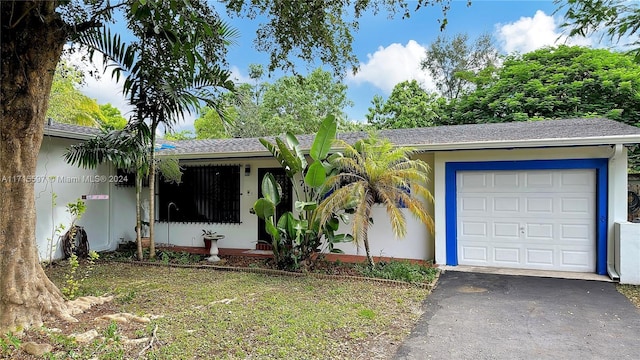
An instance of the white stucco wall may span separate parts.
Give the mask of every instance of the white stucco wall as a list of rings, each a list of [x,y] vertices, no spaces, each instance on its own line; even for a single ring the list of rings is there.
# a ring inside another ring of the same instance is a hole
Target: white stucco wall
[[[440,152],[435,154],[434,164],[435,186],[435,210],[436,230],[435,235],[436,263],[446,264],[446,227],[445,194],[446,187],[445,176],[445,165],[449,162],[474,162],[520,160],[584,159],[589,158],[615,158],[609,161],[608,228],[608,239],[609,249],[613,246],[614,238],[614,222],[626,221],[626,196],[627,172],[626,149],[617,154],[611,146],[593,146],[591,147],[545,148],[535,149],[489,150]],[[608,254],[610,261],[613,262],[614,252],[610,250]]]
[[[615,224],[616,242],[619,247],[616,248],[617,261],[616,266],[620,275],[620,283],[625,284],[631,284],[640,285],[640,223],[620,222]]]
[[[254,249],[258,238],[258,217],[249,212],[258,197],[258,168],[280,168],[276,160],[269,158],[245,159],[190,161],[189,165],[207,164],[212,165],[222,165],[237,164],[241,166],[241,203],[240,224],[220,224],[165,222],[155,222],[155,243],[166,243],[179,246],[203,246],[201,234],[203,229],[210,229],[224,235],[225,239],[218,241],[219,248]],[[384,208],[377,206],[374,210],[374,224],[369,233],[372,255],[377,256],[430,260],[434,258],[434,246],[433,237],[422,223],[415,219],[407,209],[403,210],[407,216],[407,235],[401,239],[395,239]],[[129,241],[135,239],[135,194],[133,188],[112,187],[111,214],[111,231],[113,241]],[[364,255],[364,249],[356,244],[349,243],[338,246],[347,254]],[[419,154],[420,158],[433,166],[433,154]],[[250,165],[251,171],[250,176],[245,176],[245,165]],[[143,198],[148,198],[148,188],[143,189]],[[347,232],[351,229],[343,224],[341,231]],[[428,204],[429,208],[433,214],[433,204]],[[433,182],[429,186],[433,191]]]
[[[373,211],[373,216],[374,224],[369,228],[368,236],[371,254],[377,256],[410,259],[433,260],[435,255],[433,235],[422,222],[415,218],[411,212],[407,209],[402,210],[407,221],[407,231],[405,236],[401,238],[397,238],[394,234],[385,209],[383,205],[375,205]],[[364,247],[361,243],[346,243],[336,246],[347,254],[354,255],[366,255]],[[418,154],[414,157],[424,161],[433,168],[433,154]],[[340,232],[345,233],[350,233],[351,229],[350,225],[341,224]],[[425,201],[429,212],[433,218],[434,210],[434,204]],[[433,181],[426,186],[433,193],[434,185]]]
[[[38,159],[34,184],[35,188],[36,218],[36,238],[39,254],[41,260],[57,259],[62,257],[62,251],[59,241],[59,236],[63,235],[66,230],[61,231],[58,235],[54,233],[54,228],[62,223],[68,230],[71,220],[71,216],[66,210],[66,204],[74,202],[83,195],[94,195],[101,194],[110,195],[110,188],[108,180],[110,174],[108,165],[101,166],[96,169],[82,169],[67,164],[63,159],[63,155],[67,147],[80,141],[47,136],[44,137]],[[91,250],[101,251],[111,249],[114,245],[110,242],[109,225],[109,208],[110,200],[85,200],[86,212],[77,223],[85,228],[89,241]],[[53,194],[57,195],[55,201],[52,198]]]

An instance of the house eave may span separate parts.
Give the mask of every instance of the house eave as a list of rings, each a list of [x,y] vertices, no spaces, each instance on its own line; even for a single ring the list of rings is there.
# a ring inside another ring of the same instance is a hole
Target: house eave
[[[543,139],[513,140],[501,140],[477,142],[459,143],[453,143],[402,145],[412,147],[419,151],[439,151],[462,150],[499,149],[526,148],[557,147],[592,146],[602,146],[620,144],[631,144],[640,142],[640,136],[636,135],[622,135],[618,136],[599,137],[579,138],[565,138]]]
[[[620,144],[629,144],[640,143],[640,135],[620,135],[618,136],[575,138],[535,139],[521,140],[502,140],[475,142],[462,142],[430,144],[402,144],[401,146],[411,147],[420,152],[439,151],[466,150],[499,149],[528,148],[557,147],[592,146],[602,146]],[[228,152],[191,152],[181,153],[157,154],[160,156],[173,156],[182,159],[230,159],[264,157],[271,157],[271,153],[266,150],[262,151],[252,151],[244,152],[240,151]],[[309,149],[304,149],[304,153],[308,153]],[[340,148],[333,148],[339,152]]]
[[[87,140],[91,139],[97,135],[95,134],[85,134],[77,133],[61,130],[53,129],[49,129],[45,128],[44,133],[45,136],[49,136],[54,137],[71,139],[78,140]]]

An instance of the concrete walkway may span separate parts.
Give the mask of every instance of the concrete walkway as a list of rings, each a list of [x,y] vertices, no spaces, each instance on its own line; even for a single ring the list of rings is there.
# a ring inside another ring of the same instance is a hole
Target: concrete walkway
[[[426,310],[409,337],[396,353],[395,359],[627,359],[640,359],[640,311],[615,289],[615,284],[604,282],[458,272],[448,271],[441,276],[436,288],[426,301]]]

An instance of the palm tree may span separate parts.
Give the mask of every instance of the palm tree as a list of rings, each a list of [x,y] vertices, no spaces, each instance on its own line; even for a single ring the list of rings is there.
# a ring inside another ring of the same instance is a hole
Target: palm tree
[[[92,55],[94,51],[102,52],[109,61],[104,66],[112,69],[112,76],[119,77],[124,74],[124,92],[130,104],[135,107],[130,121],[134,123],[147,123],[149,127],[149,144],[155,144],[156,133],[161,123],[168,130],[187,115],[196,112],[205,104],[217,110],[219,93],[226,91],[234,91],[234,85],[230,78],[230,72],[221,68],[219,62],[226,46],[233,43],[233,39],[238,35],[237,31],[215,17],[211,17],[206,24],[208,30],[193,35],[193,28],[180,28],[181,24],[175,24],[170,28],[158,28],[152,19],[144,20],[142,25],[133,29],[140,41],[129,45],[123,43],[118,36],[112,36],[108,30],[89,34],[81,40],[88,47]],[[155,258],[154,224],[155,220],[155,182],[153,177],[156,172],[155,147],[150,145],[149,160],[149,172],[152,177],[149,183],[149,221],[150,257]],[[178,41],[185,36],[192,40],[186,41]],[[226,114],[221,113],[223,120]]]
[[[338,188],[322,201],[318,209],[321,216],[321,224],[329,220],[332,214],[344,209],[349,209],[353,212],[352,233],[356,242],[363,241],[369,266],[374,267],[374,262],[369,249],[368,230],[372,223],[371,212],[375,204],[382,204],[386,208],[394,234],[398,237],[403,237],[406,233],[406,220],[402,208],[406,207],[433,232],[434,223],[425,206],[425,200],[432,202],[433,198],[426,185],[429,181],[430,166],[421,160],[411,160],[414,149],[403,147],[394,147],[390,141],[372,136],[367,139],[359,140],[353,146],[339,139],[335,144],[344,149],[344,157],[337,157],[333,164],[339,169],[339,173],[327,179],[327,186]]]
[[[108,162],[118,168],[132,171],[136,173],[136,232],[137,254],[139,260],[143,260],[143,254],[141,240],[141,228],[140,197],[142,186],[142,178],[148,175],[149,171],[148,147],[148,140],[150,136],[150,131],[147,124],[140,123],[130,123],[122,130],[114,130],[102,134],[82,143],[71,145],[64,155],[66,161],[71,164],[86,168],[94,168],[103,163]]]

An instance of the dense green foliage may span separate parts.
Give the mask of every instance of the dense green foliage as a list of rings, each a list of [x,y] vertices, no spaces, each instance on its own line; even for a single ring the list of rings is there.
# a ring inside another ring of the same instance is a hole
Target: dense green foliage
[[[576,46],[572,47],[562,45],[556,48],[544,48],[520,56],[516,55],[508,57],[491,77],[476,77],[477,89],[453,104],[450,122],[456,124],[463,123],[524,121],[532,119],[563,118],[586,116],[603,116],[633,124],[637,123],[640,113],[640,65],[636,64],[630,56],[601,49],[590,49]]]
[[[230,120],[225,123],[219,114],[205,109],[194,123],[197,138],[256,137],[289,133],[300,134],[313,133],[328,114],[334,114],[340,118],[345,118],[344,108],[353,105],[346,95],[347,86],[332,76],[330,72],[318,69],[305,76],[284,76],[271,83],[262,81],[262,67],[253,64],[250,68],[250,77],[256,82],[252,84],[247,83],[239,85],[235,93],[223,94],[220,101],[223,113]],[[341,128],[348,123],[341,121]]]
[[[640,116],[640,64],[634,62],[632,55],[601,49],[562,45],[557,47],[548,47],[524,54],[507,55],[500,67],[491,66],[479,71],[459,71],[454,73],[454,78],[462,77],[473,84],[474,89],[467,92],[456,99],[446,99],[427,92],[414,81],[399,83],[386,101],[376,95],[367,116],[369,123],[378,128],[404,128],[450,124],[521,121],[545,119],[601,116],[636,125]]]
[[[325,117],[331,114],[340,119],[344,118],[344,108],[353,104],[347,99],[346,92],[347,87],[332,77],[330,73],[321,69],[316,69],[305,77],[299,76],[291,76],[283,77],[266,87],[263,97],[263,105],[262,119],[267,129],[271,129],[272,134],[281,133],[308,134],[316,131]]]
[[[182,130],[180,131],[167,133],[164,135],[164,139],[169,140],[175,141],[176,140],[189,140],[194,138],[194,134],[189,130]]]
[[[208,106],[201,109],[199,118],[195,119],[194,126],[197,139],[220,138],[227,138],[228,136],[225,127],[225,123],[219,113],[214,109]],[[233,121],[233,116],[228,121]]]
[[[442,108],[446,105],[446,101],[435,94],[428,92],[421,87],[416,80],[402,82],[396,85],[388,99],[386,101],[377,94],[374,98],[372,104],[366,117],[369,124],[373,125],[376,129],[388,129],[426,127],[434,126],[438,124],[442,115]]]
[[[60,123],[73,124],[94,127],[101,127],[108,130],[121,129],[126,125],[126,120],[118,109],[109,104],[99,105],[94,98],[92,99],[83,94],[78,88],[84,82],[84,74],[79,70],[70,65],[66,60],[62,60],[58,65],[55,72],[46,117]]]

